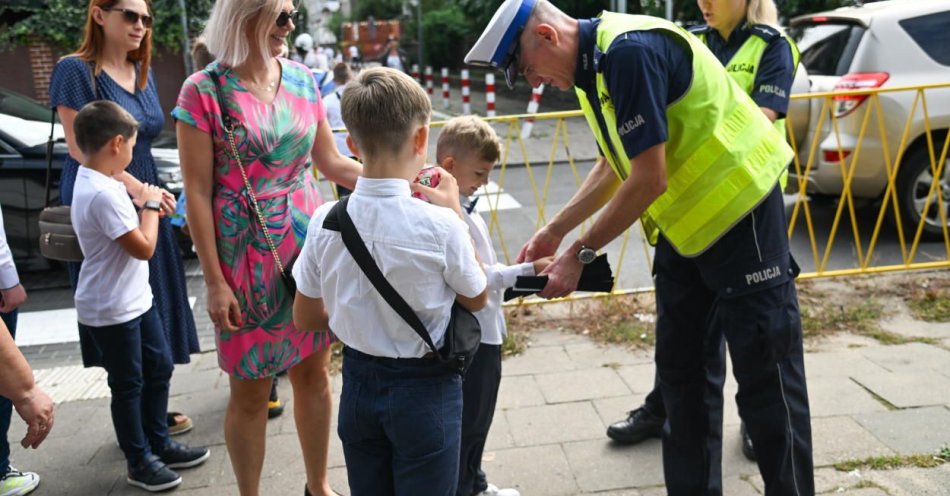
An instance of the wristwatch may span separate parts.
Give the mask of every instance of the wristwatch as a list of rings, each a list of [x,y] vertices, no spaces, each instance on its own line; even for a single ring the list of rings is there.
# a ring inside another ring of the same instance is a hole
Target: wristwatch
[[[146,209],[153,210],[159,212],[161,211],[161,202],[159,201],[153,200],[149,200],[144,203],[143,208]]]
[[[576,254],[577,259],[581,264],[586,265],[592,263],[597,257],[596,251],[585,245],[582,245]]]

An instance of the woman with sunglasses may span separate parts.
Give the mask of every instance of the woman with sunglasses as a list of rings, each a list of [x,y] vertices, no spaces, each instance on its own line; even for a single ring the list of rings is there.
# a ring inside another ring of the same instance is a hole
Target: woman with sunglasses
[[[230,375],[230,396],[225,419],[225,439],[241,495],[259,495],[266,436],[267,402],[273,376],[287,369],[294,393],[294,416],[307,474],[305,494],[333,495],[326,476],[331,413],[331,393],[328,369],[331,339],[330,334],[302,332],[293,327],[292,305],[296,291],[284,276],[300,253],[312,213],[322,201],[310,172],[311,163],[333,182],[352,188],[362,169],[358,163],[339,154],[311,71],[304,65],[279,57],[298,15],[291,0],[217,0],[203,34],[215,62],[186,80],[172,115],[175,119],[187,198],[190,229],[206,282],[208,311],[215,325],[219,366]],[[224,118],[233,123],[233,133],[225,133]]]
[[[125,109],[140,123],[131,163],[123,174],[115,177],[135,196],[145,186],[158,184],[157,170],[151,151],[151,142],[161,131],[164,121],[163,112],[158,99],[156,86],[150,70],[152,14],[148,0],[90,0],[82,42],[77,52],[60,59],[53,71],[50,86],[50,105],[59,113],[69,151],[62,170],[60,189],[60,200],[67,205],[72,203],[74,186],[81,156],[73,130],[73,123],[79,109],[94,100],[111,100]],[[160,317],[166,348],[174,363],[189,363],[191,354],[199,351],[196,328],[188,299],[183,265],[172,227],[166,217],[160,223],[156,250],[149,262],[149,281],[154,297],[154,305]],[[181,414],[162,412],[167,418],[165,428],[167,434],[157,434],[150,440],[151,452],[157,455],[167,448],[190,450],[179,443],[166,442],[167,435],[182,433],[192,428],[191,420]],[[92,336],[80,328],[79,334],[84,365],[110,367],[100,351],[102,344],[95,342]],[[81,263],[68,263],[67,268],[72,286],[76,287]],[[174,212],[175,198],[166,190],[163,205],[165,212]],[[207,450],[201,449],[195,459],[205,457],[198,464],[207,458]],[[157,464],[148,469],[159,474]],[[119,438],[127,433],[117,432]],[[130,468],[135,460],[129,459]]]

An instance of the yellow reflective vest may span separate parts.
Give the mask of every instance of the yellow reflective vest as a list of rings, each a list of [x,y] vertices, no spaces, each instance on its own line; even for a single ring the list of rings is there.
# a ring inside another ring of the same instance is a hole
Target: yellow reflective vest
[[[626,32],[641,30],[660,30],[684,40],[691,53],[693,78],[687,92],[677,101],[667,107],[668,139],[665,145],[667,190],[649,206],[640,219],[650,242],[656,244],[660,232],[681,255],[690,257],[700,255],[764,199],[774,187],[792,157],[792,151],[781,135],[750,98],[726,73],[721,64],[697,38],[674,24],[659,18],[604,12],[597,28],[595,44],[605,56],[614,39]],[[593,105],[583,90],[574,86],[582,109],[602,151],[616,175],[623,181],[628,177],[631,165],[619,135],[644,124],[642,116],[627,116],[627,121],[619,124],[600,64],[595,77],[597,96]]]
[[[751,95],[753,87],[762,56],[774,36],[781,36],[787,41],[791,50],[793,62],[792,74],[793,78],[800,60],[800,53],[795,43],[785,35],[766,25],[750,25],[752,33],[724,67],[729,76],[733,78],[746,93]],[[786,120],[784,118],[775,120],[774,124],[777,130],[784,135],[786,131]],[[706,44],[706,32],[696,32],[695,34],[705,46]]]

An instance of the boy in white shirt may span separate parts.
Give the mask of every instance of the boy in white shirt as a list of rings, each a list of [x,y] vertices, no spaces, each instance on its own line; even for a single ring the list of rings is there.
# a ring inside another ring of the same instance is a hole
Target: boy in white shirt
[[[147,261],[155,251],[162,196],[161,188],[145,184],[134,200],[142,209],[139,217],[123,185],[112,177],[125,170],[131,160],[139,124],[129,113],[112,101],[98,100],[83,107],[74,119],[74,134],[84,159],[77,175],[70,217],[84,256],[75,295],[75,303],[80,329],[91,335],[100,350],[112,395],[111,412],[117,438],[128,464],[127,483],[151,491],[160,491],[180,485],[181,477],[170,469],[194,467],[208,459],[210,452],[205,448],[191,448],[170,440],[166,418],[170,377],[173,370],[170,348],[158,315],[153,306]]]
[[[504,289],[513,286],[518,276],[532,276],[543,271],[552,259],[548,257],[532,262],[509,266],[498,262],[486,223],[475,209],[477,197],[472,197],[478,189],[487,183],[491,170],[500,157],[501,147],[499,139],[493,128],[476,116],[459,116],[450,120],[442,131],[437,142],[436,156],[438,164],[453,175],[456,179],[466,215],[464,217],[487,275],[489,298],[485,308],[475,313],[482,330],[481,343],[466,375],[463,387],[463,415],[460,472],[457,496],[520,496],[516,489],[501,489],[487,482],[485,473],[481,469],[482,455],[494,413],[501,376],[501,347],[507,331],[504,313],[501,307]]]
[[[338,432],[343,445],[352,496],[381,496],[398,494],[455,495],[457,484],[462,413],[462,383],[460,373],[441,365],[413,329],[383,299],[344,246],[339,232],[323,228],[325,218],[335,201],[318,207],[310,222],[307,239],[293,270],[298,286],[293,318],[299,329],[325,331],[331,328],[345,346]],[[417,314],[437,347],[441,346],[454,301],[473,312],[483,308],[487,300],[485,275],[477,259],[460,207],[457,184],[446,171],[438,188],[423,191],[436,205],[411,198],[410,182],[425,163],[431,105],[424,91],[409,76],[390,68],[367,69],[348,84],[341,105],[351,147],[363,160],[364,171],[348,201],[347,212],[380,271]]]

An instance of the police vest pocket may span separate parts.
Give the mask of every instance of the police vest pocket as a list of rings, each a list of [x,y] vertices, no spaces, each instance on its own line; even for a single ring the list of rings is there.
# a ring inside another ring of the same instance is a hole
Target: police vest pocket
[[[788,282],[796,277],[799,271],[798,266],[792,258],[790,253],[785,252],[761,261],[753,260],[743,264],[739,263],[732,263],[717,267],[703,270],[703,278],[707,285],[716,292],[720,298],[729,299],[745,296],[755,292],[770,289]]]

